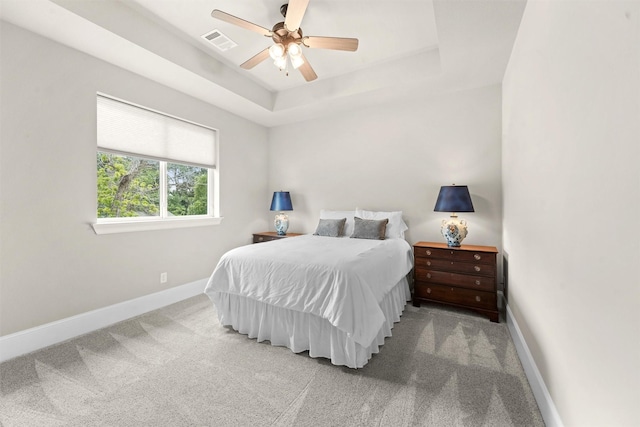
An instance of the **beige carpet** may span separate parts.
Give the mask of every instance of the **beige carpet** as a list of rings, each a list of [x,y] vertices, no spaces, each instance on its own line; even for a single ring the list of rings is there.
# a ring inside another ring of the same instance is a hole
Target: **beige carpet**
[[[3,426],[276,426],[535,426],[543,423],[505,324],[494,324],[479,316],[430,307],[415,308],[409,305],[380,352],[361,370],[332,366],[326,359],[312,359],[306,353],[294,354],[287,349],[257,342],[219,325],[214,309],[206,296],[199,296],[76,339],[0,364],[0,421]]]

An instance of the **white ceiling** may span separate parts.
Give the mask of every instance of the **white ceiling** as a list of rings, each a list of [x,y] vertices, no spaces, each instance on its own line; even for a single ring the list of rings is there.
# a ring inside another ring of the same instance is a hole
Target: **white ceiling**
[[[284,20],[278,9],[287,0],[0,0],[0,18],[199,98],[266,126],[273,126],[394,100],[419,93],[424,95],[483,86],[501,82],[525,5],[525,0],[311,0],[301,25],[304,35],[359,38],[359,49],[353,52],[304,48],[304,54],[318,75],[318,80],[307,83],[295,69],[287,76],[267,60],[250,70],[239,69],[239,65],[273,43],[269,37],[211,18],[211,10],[218,9],[269,29],[276,23]],[[217,28],[239,45],[223,53],[203,39],[202,35]]]
[[[305,35],[310,35],[359,38],[360,44],[357,53],[331,50],[305,49],[304,53],[318,75],[323,79],[334,77],[386,62],[393,58],[406,57],[423,50],[437,48],[437,34],[433,9],[431,1],[398,1],[395,10],[391,10],[390,2],[375,1],[311,0],[301,26]],[[265,0],[256,5],[256,0],[193,0],[186,3],[187,7],[176,7],[176,0],[130,0],[130,5],[140,12],[152,18],[158,18],[183,32],[208,53],[233,67],[238,66],[257,53],[273,44],[272,39],[250,31],[212,18],[210,14],[213,7],[269,29],[275,24],[284,20],[279,11],[280,6],[288,0]],[[287,79],[270,61],[264,61],[252,71],[243,72],[270,90],[279,91],[307,84],[298,72],[291,72]],[[218,29],[239,45],[223,53],[199,37],[214,29]],[[413,24],[403,29],[404,22]],[[414,24],[422,21],[422,25]]]

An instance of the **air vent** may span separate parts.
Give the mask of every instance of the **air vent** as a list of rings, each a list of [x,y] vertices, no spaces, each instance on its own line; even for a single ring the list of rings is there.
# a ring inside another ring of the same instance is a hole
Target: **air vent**
[[[221,51],[225,51],[237,46],[237,44],[221,32],[219,30],[215,29],[203,35],[201,37],[216,47]]]

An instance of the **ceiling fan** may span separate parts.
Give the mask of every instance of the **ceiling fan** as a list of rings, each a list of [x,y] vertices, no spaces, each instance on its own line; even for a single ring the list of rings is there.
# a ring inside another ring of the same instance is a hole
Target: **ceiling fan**
[[[275,24],[271,30],[216,9],[211,12],[212,17],[260,34],[272,38],[274,44],[260,52],[239,66],[243,68],[249,70],[270,57],[274,60],[274,64],[281,70],[287,70],[289,61],[293,68],[299,70],[307,82],[317,79],[317,75],[302,52],[301,45],[310,48],[327,49],[349,51],[356,51],[358,47],[358,39],[354,38],[323,37],[315,36],[304,36],[300,25],[310,0],[290,0],[290,2],[281,6],[280,11],[285,20]]]

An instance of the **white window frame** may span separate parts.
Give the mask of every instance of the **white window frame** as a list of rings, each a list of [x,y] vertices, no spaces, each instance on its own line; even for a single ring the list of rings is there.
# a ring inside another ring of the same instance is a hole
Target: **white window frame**
[[[96,95],[104,97],[176,119],[210,129],[214,132],[216,164],[213,168],[206,168],[208,172],[207,181],[207,215],[168,216],[167,198],[168,194],[167,171],[167,163],[186,164],[178,160],[168,159],[149,159],[159,162],[160,186],[160,215],[155,217],[97,218],[97,208],[96,212],[96,221],[91,224],[94,231],[97,235],[141,231],[183,228],[217,225],[221,223],[223,218],[219,214],[219,179],[218,166],[219,162],[218,151],[218,130],[209,127],[145,107],[104,94],[99,93]],[[121,153],[113,152],[114,154],[144,158],[146,156],[133,153]],[[110,152],[108,151],[97,147],[97,152]]]

